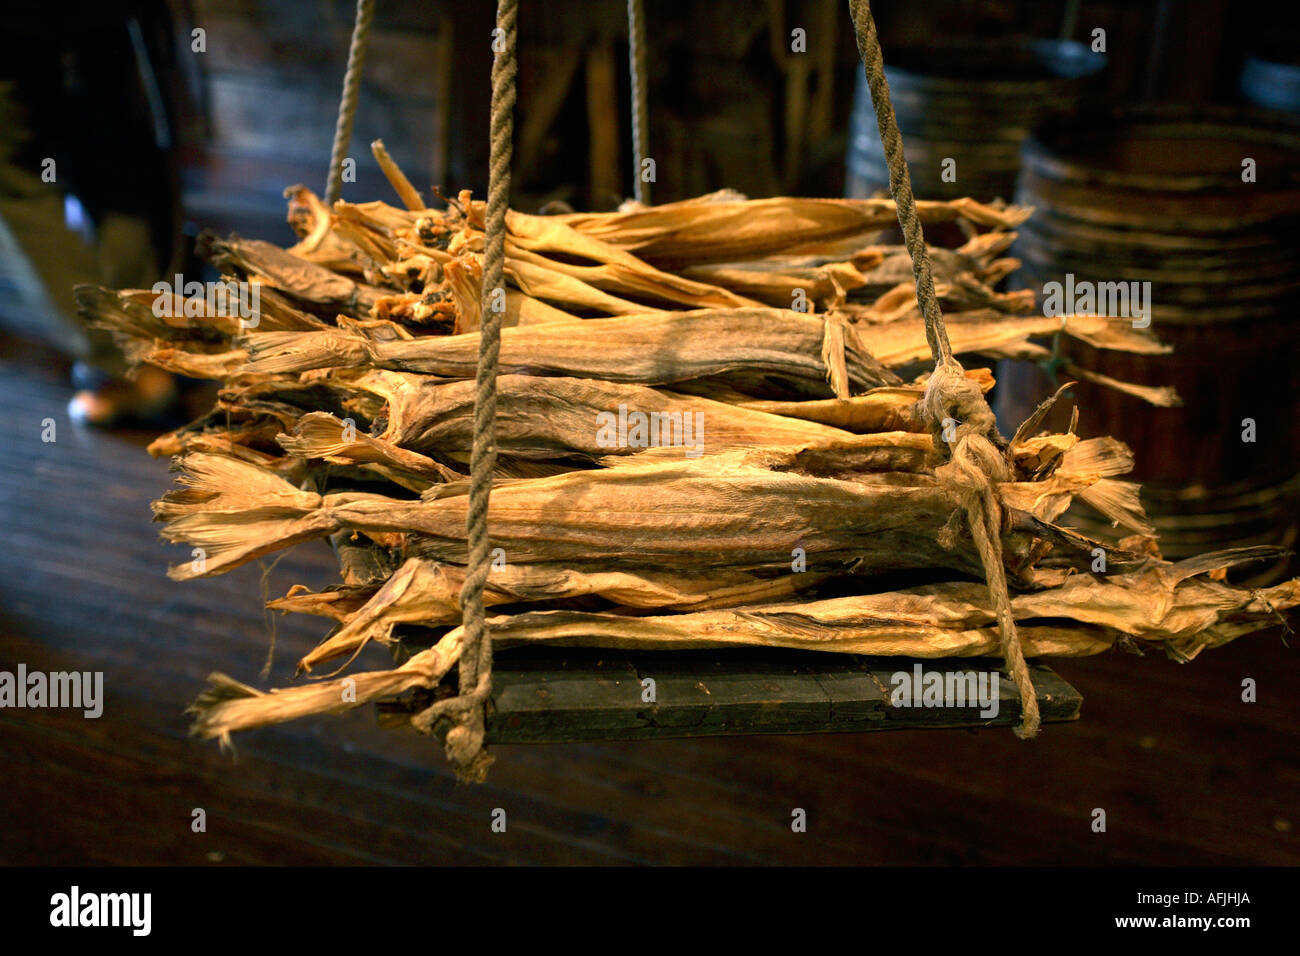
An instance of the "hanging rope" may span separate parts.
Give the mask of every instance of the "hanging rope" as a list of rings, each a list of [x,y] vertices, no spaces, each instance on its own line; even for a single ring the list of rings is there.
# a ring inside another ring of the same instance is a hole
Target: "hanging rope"
[[[1023,720],[1015,733],[1024,739],[1037,735],[1040,723],[1037,699],[1013,617],[1004,568],[1001,541],[1003,512],[993,485],[1011,479],[1008,463],[994,443],[1002,444],[993,415],[979,387],[967,377],[952,353],[934,287],[928,253],[916,208],[901,137],[892,104],[876,27],[868,0],[848,0],[859,52],[864,66],[890,175],[890,187],[898,218],[913,266],[918,305],[924,318],[927,339],[935,365],[920,406],[931,422],[937,447],[950,449],[950,460],[936,471],[936,477],[954,491],[964,512],[982,564],[997,619],[1002,653],[1020,696]],[[949,548],[956,542],[951,521],[941,534],[940,543]]]
[[[643,180],[642,165],[648,149],[648,120],[645,30],[645,21],[643,0],[627,0],[629,35],[629,59],[632,118],[632,148],[634,164],[634,198],[639,204],[650,205],[650,185]]]
[[[494,46],[499,48],[493,61],[490,115],[490,166],[486,221],[486,238],[481,298],[480,348],[477,372],[467,533],[470,561],[460,597],[463,617],[463,643],[459,661],[459,696],[433,705],[412,719],[417,728],[427,733],[437,719],[445,714],[457,720],[444,741],[447,755],[461,780],[482,781],[492,760],[484,748],[486,702],[491,688],[492,648],[485,620],[483,592],[492,563],[487,518],[492,478],[497,458],[495,428],[501,319],[504,308],[505,219],[509,200],[516,71],[517,0],[498,0],[497,35],[494,30]]]
[[[369,34],[374,12],[374,0],[358,0],[354,28],[351,39],[342,95],[333,143],[328,178],[325,193],[325,203],[330,209],[341,196],[342,176],[342,166],[352,135],[359,93],[360,81],[369,40]]]

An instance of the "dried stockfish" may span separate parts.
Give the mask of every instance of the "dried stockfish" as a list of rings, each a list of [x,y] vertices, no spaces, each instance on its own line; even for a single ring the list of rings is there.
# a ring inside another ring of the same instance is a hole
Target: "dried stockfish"
[[[528,643],[648,649],[716,648],[742,645],[926,658],[996,656],[1001,652],[994,615],[984,585],[955,581],[913,588],[804,603],[776,604],[663,616],[638,617],[568,611],[539,611],[489,618],[489,634],[500,647]],[[1214,581],[1207,575],[1256,554],[1259,549],[1241,549],[1174,565],[1153,561],[1127,574],[1108,576],[1077,574],[1065,577],[1055,587],[1013,597],[1012,608],[1027,656],[1087,656],[1126,646],[1152,645],[1185,662],[1207,649],[1272,625],[1280,612],[1300,605],[1300,580],[1252,591]],[[194,704],[194,733],[227,741],[231,733],[321,713],[330,713],[437,684],[460,656],[464,631],[457,627],[395,668],[266,693],[214,673],[209,690]]]
[[[598,597],[623,608],[692,611],[775,601],[823,583],[830,575],[816,572],[759,575],[750,571],[729,570],[679,572],[667,571],[585,570],[561,565],[506,564],[494,571],[483,591],[486,605],[551,603]],[[411,557],[380,588],[352,589],[353,593],[332,592],[311,603],[303,593],[267,605],[278,610],[309,610],[338,618],[343,626],[300,660],[299,671],[310,671],[327,661],[353,654],[367,642],[391,643],[394,629],[404,623],[431,627],[461,622],[460,595],[466,568],[420,557]],[[367,600],[359,606],[355,592],[364,591]]]
[[[579,567],[634,569],[643,567],[773,569],[789,567],[794,547],[804,549],[809,569],[854,567],[864,572],[940,567],[977,574],[980,563],[969,540],[940,542],[941,533],[959,504],[955,492],[936,481],[931,471],[942,459],[925,434],[889,433],[792,449],[760,449],[683,461],[654,461],[496,484],[490,527],[493,541],[512,563],[566,562]],[[178,461],[182,486],[154,505],[166,538],[203,548],[208,558],[202,573],[187,563],[170,569],[176,580],[215,574],[294,543],[344,530],[407,533],[409,552],[463,565],[468,559],[464,530],[468,501],[463,484],[432,487],[419,502],[365,492],[312,493],[298,489],[272,473],[247,463],[208,455],[187,455]],[[1012,576],[1040,553],[1047,523],[1028,512],[1029,523],[1010,524],[1002,547]],[[1062,560],[1087,567],[1097,542],[1058,533],[1053,542]],[[1060,468],[1046,487],[1064,487],[1074,476]],[[748,516],[757,513],[765,517],[758,526]]]
[[[337,312],[360,318],[366,317],[383,290],[364,283],[359,283],[292,254],[268,242],[231,237],[221,239],[210,233],[202,233],[198,240],[200,253],[224,272],[233,272],[281,291],[297,302],[317,311]]]
[[[736,396],[736,404],[743,408],[815,422],[856,433],[888,431],[929,431],[929,426],[918,416],[916,405],[924,393],[924,383],[915,385],[883,386],[871,389],[861,395],[847,398],[801,401],[754,400],[742,395]],[[969,369],[965,374],[980,385],[981,391],[986,393],[993,388],[994,381],[988,369]]]
[[[692,308],[728,308],[763,307],[766,303],[735,294],[724,287],[691,280],[655,269],[643,263],[631,266],[621,261],[604,262],[592,265],[576,264],[563,260],[550,259],[524,249],[515,248],[507,239],[507,276],[514,276],[524,264],[547,269],[577,279],[595,288],[653,304]],[[647,311],[643,305],[638,311]]]
[[[658,385],[715,377],[728,381],[745,391],[786,391],[820,398],[830,393],[828,368],[822,358],[825,323],[818,318],[776,308],[774,309],[703,310],[502,329],[500,361],[501,374],[556,375]],[[416,372],[452,379],[473,379],[477,365],[478,339],[476,334],[377,343],[342,331],[303,333],[253,333],[244,339],[251,357],[245,371],[272,373],[343,367],[374,367]],[[874,386],[899,384],[899,378],[879,364],[851,334],[845,341],[844,355],[848,387],[857,393]]]
[[[1030,342],[1033,337],[1061,333],[1097,348],[1147,355],[1168,354],[1171,350],[1147,331],[1134,328],[1130,319],[1083,314],[1056,317],[1014,316],[988,308],[967,312],[945,313],[944,319],[954,353],[974,353],[993,358],[1030,358],[1037,360],[1049,357],[1047,350]],[[846,305],[841,311],[849,318],[862,341],[870,343],[873,354],[888,368],[901,368],[928,360],[929,352],[923,326],[918,325],[919,319],[882,321]],[[1172,390],[1138,390],[1126,383],[1113,382],[1112,386],[1159,405],[1178,401]]]
[[[757,603],[817,586],[832,575],[832,571],[789,573],[786,568],[759,576],[747,570],[709,570],[638,572],[591,570],[541,565],[507,564],[494,570],[484,597],[489,605],[574,599],[596,594],[624,607],[691,610]],[[430,627],[459,621],[459,589],[464,579],[464,568],[418,557],[409,559],[402,574],[390,581],[358,611],[339,618],[347,625],[304,658],[301,667],[308,670],[324,661],[351,653],[369,640],[389,641],[396,624],[416,623]],[[1057,471],[1067,486],[1084,490],[1097,479],[1094,472],[1114,473],[1132,466],[1126,450],[1100,439],[1073,445],[1061,457]],[[1035,495],[1024,484],[1008,486],[1020,493],[1007,496],[1013,501],[1019,500],[1040,517],[1055,517],[1068,506],[1070,494],[1059,485],[1055,496]],[[879,570],[856,560],[834,569],[841,575]],[[1060,496],[1061,504],[1044,514],[1043,500]]]
[[[581,213],[554,217],[558,221],[634,253],[640,258],[664,269],[801,252],[808,245],[868,235],[893,227],[898,219],[892,200],[775,198],[770,199],[715,201],[692,200],[616,213]],[[1031,211],[1015,207],[1000,209],[965,199],[948,202],[919,201],[915,206],[923,224],[962,220],[991,228],[1010,229],[1022,223]]]
[[[995,615],[983,584],[947,582],[895,592],[838,598],[803,604],[782,604],[667,616],[639,617],[564,611],[528,612],[490,621],[494,640],[506,645],[515,640],[611,647],[665,649],[723,647],[739,644],[889,656],[939,657],[996,656],[999,652]],[[1056,587],[1013,596],[1012,609],[1026,643],[1026,655],[1084,656],[1109,650],[1126,639],[1163,648],[1178,660],[1190,660],[1201,652],[1276,623],[1278,612],[1300,605],[1300,580],[1256,591],[1233,587],[1175,565],[1154,561],[1140,571],[1111,575],[1073,574]],[[1211,557],[1218,568],[1235,563],[1231,551]]]
[[[845,431],[815,423],[653,388],[598,380],[509,374],[498,377],[496,444],[505,455],[543,460],[578,457],[590,461],[662,446],[692,457],[743,447],[794,444],[848,437]],[[362,438],[377,446],[467,461],[473,431],[474,382],[447,382],[430,376],[376,369],[346,381],[347,387],[375,395],[383,401],[375,413],[386,427]],[[344,456],[343,422],[324,411],[301,416],[291,437],[280,442],[289,452],[307,457]]]

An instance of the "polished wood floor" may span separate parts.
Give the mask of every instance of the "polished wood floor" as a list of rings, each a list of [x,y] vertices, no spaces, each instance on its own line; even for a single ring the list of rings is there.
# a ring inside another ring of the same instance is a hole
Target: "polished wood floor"
[[[98,721],[60,710],[0,710],[0,863],[75,864],[1025,864],[1300,864],[1300,689],[1295,653],[1276,632],[1245,639],[1184,666],[1153,655],[1057,662],[1057,670],[1084,694],[1083,717],[1023,744],[1006,729],[727,738],[574,745],[499,746],[490,781],[481,787],[457,786],[430,740],[379,728],[369,710],[255,732],[237,740],[237,760],[187,736],[185,709],[214,668],[257,684],[270,639],[259,608],[260,568],[188,585],[166,579],[167,552],[149,518],[149,501],[168,485],[167,464],[145,455],[141,436],[76,429],[66,419],[66,371],[47,356],[7,344],[0,354],[0,670],[103,670],[107,703]],[[332,563],[322,547],[297,549],[269,573],[269,592],[329,578]],[[287,683],[294,659],[320,636],[320,622],[282,618],[269,683]],[[1240,702],[1241,681],[1258,681],[1258,703]],[[807,811],[807,833],[791,832],[793,809]],[[57,441],[40,441],[45,418],[57,422]],[[490,829],[495,808],[506,810],[506,833]],[[1092,832],[1093,809],[1106,810],[1106,832]],[[195,808],[206,811],[206,833],[190,829]]]

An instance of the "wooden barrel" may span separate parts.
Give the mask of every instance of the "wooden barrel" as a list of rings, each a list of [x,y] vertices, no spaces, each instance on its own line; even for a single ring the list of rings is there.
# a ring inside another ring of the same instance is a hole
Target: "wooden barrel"
[[[1106,57],[1077,42],[1040,39],[1007,41],[963,40],[937,41],[922,48],[890,47],[886,72],[915,192],[923,198],[1009,199],[1014,188],[1022,140],[1043,117],[1076,109],[1086,92],[1086,80],[1103,68]],[[864,71],[860,71],[850,126],[845,195],[863,198],[888,187],[888,173]],[[955,181],[944,181],[944,160],[955,160]]]
[[[1012,251],[1024,261],[1015,282],[1044,296],[1046,283],[1148,283],[1151,330],[1175,351],[1169,356],[1129,356],[1066,342],[1065,356],[1080,366],[1124,381],[1177,387],[1183,407],[1161,410],[1113,390],[1081,382],[1077,390],[1082,434],[1113,434],[1132,446],[1138,463],[1133,476],[1144,483],[1144,500],[1168,557],[1179,557],[1239,544],[1292,544],[1300,521],[1300,326],[1295,315],[1300,298],[1300,127],[1279,114],[1206,108],[1153,107],[1079,114],[1069,122],[1048,121],[1025,143],[1016,201],[1036,207]],[[999,410],[1007,422],[1023,418],[1038,398],[1014,375],[1002,382]],[[1254,160],[1254,181],[1244,181],[1245,160]]]

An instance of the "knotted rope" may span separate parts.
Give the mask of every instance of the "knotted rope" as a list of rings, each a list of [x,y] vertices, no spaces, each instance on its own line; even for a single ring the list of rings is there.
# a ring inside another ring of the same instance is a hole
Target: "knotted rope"
[[[351,38],[343,89],[334,137],[325,196],[326,207],[331,207],[341,197],[342,175],[342,166],[352,135],[359,94],[360,81],[369,40],[370,28],[373,20],[374,0],[358,0],[353,32]]]
[[[460,598],[463,616],[463,643],[459,661],[459,697],[436,703],[413,718],[413,725],[427,733],[439,716],[452,716],[457,723],[448,732],[444,743],[447,755],[460,779],[482,782],[492,759],[484,748],[486,702],[491,688],[492,647],[485,620],[483,593],[491,565],[487,517],[492,478],[497,458],[495,431],[500,335],[504,289],[505,223],[511,180],[512,143],[516,72],[517,0],[497,0],[498,51],[493,61],[490,118],[490,169],[486,221],[486,238],[481,303],[480,349],[477,369],[467,534],[469,547],[469,565]]]
[[[935,367],[919,407],[930,422],[936,446],[950,451],[950,460],[936,470],[936,477],[956,493],[982,564],[998,624],[1002,654],[1021,698],[1022,721],[1015,733],[1024,739],[1037,735],[1040,723],[1037,699],[1015,625],[1006,579],[1001,540],[1003,513],[994,485],[1011,478],[1008,463],[996,445],[1004,444],[996,429],[996,420],[977,384],[968,379],[952,353],[934,287],[928,253],[916,208],[901,137],[892,105],[877,30],[868,0],[848,0],[859,53],[864,66],[890,176],[890,187],[898,218],[913,267],[917,297]],[[955,545],[952,521],[939,538],[944,547]]]
[[[632,147],[634,166],[634,198],[638,203],[649,205],[651,201],[649,184],[643,180],[642,165],[648,146],[648,122],[646,48],[645,43],[645,20],[643,0],[628,0],[630,90],[632,117]]]

